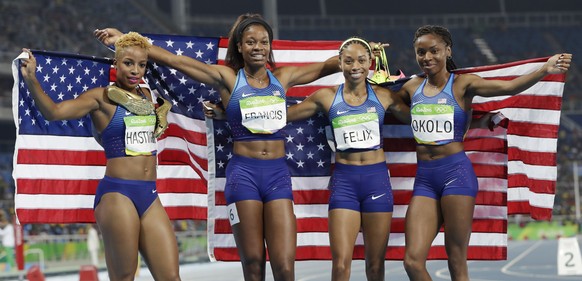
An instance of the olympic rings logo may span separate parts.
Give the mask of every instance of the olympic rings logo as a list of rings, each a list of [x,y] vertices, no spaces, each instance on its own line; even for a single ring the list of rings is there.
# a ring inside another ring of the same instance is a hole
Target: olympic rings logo
[[[435,107],[434,110],[438,113],[445,113],[449,112],[449,109],[451,108],[447,107]]]

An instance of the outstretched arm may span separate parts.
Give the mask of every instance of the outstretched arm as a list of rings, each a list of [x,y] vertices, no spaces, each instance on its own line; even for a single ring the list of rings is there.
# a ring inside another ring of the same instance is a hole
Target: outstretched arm
[[[314,63],[298,67],[291,66],[279,68],[276,72],[276,75],[287,89],[296,85],[300,85],[310,83],[318,79],[337,72],[341,71],[339,59],[339,56],[334,56],[321,63]],[[390,45],[386,43],[370,42],[369,43],[373,48],[373,55],[379,54],[380,49]]]
[[[218,86],[233,85],[236,74],[229,68],[225,66],[213,65],[209,65],[187,56],[178,56],[158,46],[152,46],[148,53],[148,58],[156,62],[176,69],[188,76],[200,82]],[[105,45],[108,46],[114,45],[123,34],[122,32],[114,28],[107,28],[103,29],[98,29],[94,31],[94,36]]]
[[[274,73],[286,90],[296,85],[308,84],[320,78],[340,71],[339,64],[339,56],[333,56],[324,62],[307,64],[302,66],[285,66],[276,69]]]
[[[324,111],[323,103],[326,95],[335,93],[331,88],[323,88],[313,93],[300,103],[288,107],[287,112],[287,121],[289,122],[306,119],[312,116],[319,111]]]
[[[572,54],[565,53],[552,56],[544,65],[534,72],[521,76],[509,81],[495,80],[487,80],[474,75],[469,75],[467,79],[469,80],[466,86],[466,93],[469,97],[478,96],[491,97],[505,95],[515,95],[527,89],[549,74],[561,74],[568,71],[572,58]]]
[[[32,53],[29,49],[23,49],[23,52],[28,53],[28,58],[21,59],[21,72],[24,80],[34,100],[36,106],[46,119],[50,121],[57,120],[62,120],[77,119],[82,117],[94,110],[99,109],[99,101],[93,96],[97,96],[100,88],[94,88],[80,95],[78,98],[57,103],[56,103],[45,93],[36,77],[36,60]]]

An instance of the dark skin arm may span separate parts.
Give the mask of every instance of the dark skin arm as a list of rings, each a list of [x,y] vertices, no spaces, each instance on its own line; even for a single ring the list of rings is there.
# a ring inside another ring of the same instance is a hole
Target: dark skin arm
[[[24,80],[33,97],[36,106],[46,119],[50,121],[59,120],[68,120],[81,118],[87,114],[100,108],[100,104],[104,88],[93,88],[82,94],[78,98],[56,103],[45,93],[36,77],[36,60],[32,53],[29,49],[22,49],[29,55],[29,59],[21,59],[21,72]]]
[[[337,90],[337,86],[331,88],[323,88],[316,91],[310,95],[304,100],[298,104],[289,107],[287,111],[287,121],[289,122],[306,119],[312,116],[319,111],[327,112],[331,104],[332,99],[333,101],[333,96]]]

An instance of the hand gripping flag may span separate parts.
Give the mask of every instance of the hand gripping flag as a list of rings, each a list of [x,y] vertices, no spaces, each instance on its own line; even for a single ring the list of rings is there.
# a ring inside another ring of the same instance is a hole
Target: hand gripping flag
[[[552,210],[556,178],[556,144],[565,75],[550,75],[517,96],[474,100],[474,112],[478,115],[484,112],[501,112],[507,117],[506,128],[469,130],[464,144],[479,178],[480,190],[477,201],[469,250],[469,259],[506,259],[507,214],[529,214],[535,219],[550,219]],[[238,256],[227,218],[224,196],[224,170],[232,153],[232,141],[225,121],[204,120],[201,101],[219,102],[218,93],[212,87],[195,81],[173,69],[153,64],[146,77],[154,94],[159,95],[174,104],[168,116],[169,128],[159,140],[158,193],[171,218],[208,219],[208,253],[213,260],[238,260]],[[17,60],[12,64],[15,81],[13,92],[13,107],[17,133],[14,167],[14,177],[17,185],[16,212],[22,223],[64,223],[93,221],[92,204],[97,181],[103,176],[105,159],[101,147],[92,139],[89,119],[47,122],[37,111],[19,73]],[[330,259],[327,219],[328,181],[334,158],[325,138],[326,117],[321,113],[309,119],[293,123],[286,127],[286,157],[292,176],[298,227],[297,260]],[[388,115],[384,127],[385,149],[395,197],[395,206],[392,230],[386,259],[402,259],[404,251],[404,215],[411,196],[416,164],[415,145],[409,128]],[[38,60],[37,75],[45,91],[56,101],[71,98],[90,88],[110,83],[110,61],[91,57],[67,54],[35,52]],[[162,35],[147,35],[155,44],[179,55],[187,55],[210,64],[223,64],[228,40],[221,38]],[[273,46],[278,66],[321,62],[336,54],[341,42],[319,41],[275,41]],[[488,79],[510,79],[537,69],[548,58],[543,58],[492,66],[463,69],[458,73],[474,73]],[[297,102],[319,88],[343,83],[342,74],[334,74],[306,85],[294,87],[288,91],[288,105]],[[441,232],[434,241],[429,258],[445,259],[444,238]],[[363,259],[363,241],[360,235],[357,240],[354,259]]]

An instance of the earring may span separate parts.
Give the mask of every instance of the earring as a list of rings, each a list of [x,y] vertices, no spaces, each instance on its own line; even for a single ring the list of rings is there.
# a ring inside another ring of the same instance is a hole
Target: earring
[[[450,60],[452,59],[452,56],[446,56],[448,57],[445,59]]]

